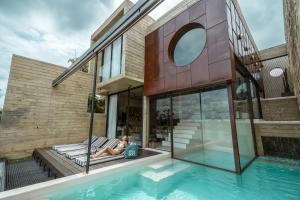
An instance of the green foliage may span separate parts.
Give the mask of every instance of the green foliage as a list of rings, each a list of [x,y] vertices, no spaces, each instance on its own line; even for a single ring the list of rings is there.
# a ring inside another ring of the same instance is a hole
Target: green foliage
[[[88,66],[89,68],[88,63],[85,64],[78,70],[86,73],[88,73]],[[75,63],[78,58],[74,57],[76,58],[70,58],[68,61],[68,63],[72,63],[71,64]]]
[[[101,96],[96,95],[95,101],[94,112],[97,113],[105,113],[105,98]],[[91,107],[92,103],[91,105],[92,99],[92,95],[90,94],[88,98],[88,107],[87,111],[90,112],[91,112]]]

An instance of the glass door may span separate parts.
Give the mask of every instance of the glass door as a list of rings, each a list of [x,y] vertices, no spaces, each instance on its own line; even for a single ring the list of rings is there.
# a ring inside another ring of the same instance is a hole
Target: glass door
[[[171,118],[171,98],[169,97],[164,97],[160,98],[154,98],[150,100],[150,130],[148,140],[148,147],[166,151],[171,151],[171,128],[170,124]]]

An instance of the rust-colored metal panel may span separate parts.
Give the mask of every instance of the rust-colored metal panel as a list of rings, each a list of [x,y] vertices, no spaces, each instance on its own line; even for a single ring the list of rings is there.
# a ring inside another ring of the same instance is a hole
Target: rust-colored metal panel
[[[209,46],[208,51],[208,59],[210,64],[221,61],[228,59],[230,59],[230,51],[227,49],[229,49],[229,45],[228,41],[223,41]]]
[[[228,31],[226,12],[226,2],[222,0],[203,0],[198,2],[169,21],[147,36],[145,46],[145,73],[144,92],[146,96],[155,95],[178,90],[185,90],[191,88],[199,87],[226,81],[232,78],[232,72]],[[190,64],[180,67],[176,67],[172,60],[169,47],[174,45],[176,40],[175,38],[181,33],[185,31],[185,26],[191,23],[198,23],[205,29],[207,37],[205,47],[201,54]]]
[[[231,66],[231,60],[229,59],[223,61],[211,64],[209,64],[209,78],[211,82],[221,81],[226,80],[228,80],[229,76],[230,78],[232,77]]]
[[[173,19],[171,20],[164,25],[163,28],[164,32],[164,36],[166,36],[170,34],[171,33],[175,32],[176,30],[176,28],[175,19]],[[161,38],[163,38],[162,36]]]
[[[227,41],[229,40],[227,24],[227,22],[223,22],[213,27],[208,29],[207,32],[207,42],[209,46],[220,42]]]
[[[191,86],[191,72],[189,71],[184,71],[186,72],[178,73],[177,72],[176,83],[176,88],[179,89],[183,89],[190,88]]]
[[[206,3],[205,5],[205,0],[201,1],[197,3],[190,7],[189,11],[190,17],[190,21],[192,21],[200,17],[205,14],[205,9]]]
[[[199,59],[197,59],[190,65],[191,67],[191,73],[192,85],[193,87],[200,86],[202,85],[200,84],[204,84],[209,82],[209,77],[208,62],[208,58],[207,49],[204,49],[202,53],[202,55],[200,55]]]
[[[214,26],[222,22],[227,20],[226,9],[226,1],[224,0],[207,0],[206,3],[206,7],[207,23],[207,27],[209,28]]]
[[[176,26],[176,30],[178,30],[186,24],[188,24],[190,22],[189,15],[189,10],[187,10],[178,15],[175,19]]]

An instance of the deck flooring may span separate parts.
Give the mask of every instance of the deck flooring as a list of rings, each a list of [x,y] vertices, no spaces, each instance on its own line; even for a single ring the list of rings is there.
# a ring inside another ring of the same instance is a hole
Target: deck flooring
[[[35,149],[34,153],[33,155],[40,165],[47,169],[49,173],[55,177],[63,177],[76,174],[81,173],[85,171],[85,167],[82,167],[78,165],[73,161],[57,153],[53,150],[51,149]],[[106,162],[93,165],[90,166],[90,170],[98,169],[104,167],[131,161],[131,159],[123,159],[125,158]],[[144,149],[140,150],[140,155],[137,159],[138,159],[155,155],[160,154],[157,152]]]

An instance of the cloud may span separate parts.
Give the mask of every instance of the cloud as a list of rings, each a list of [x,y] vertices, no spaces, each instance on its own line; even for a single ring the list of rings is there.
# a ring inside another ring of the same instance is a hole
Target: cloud
[[[12,53],[64,66],[70,65],[67,62],[70,57],[79,56],[90,46],[90,36],[101,24],[117,7],[123,1],[115,0],[91,0],[87,1],[77,0],[42,0],[24,0],[20,1],[0,0],[0,109],[3,105],[4,101],[4,95],[6,91]]]
[[[89,1],[75,0],[0,0],[0,99],[0,107],[2,107],[4,100],[4,95],[6,90],[11,58],[12,54],[17,54],[36,59],[64,66],[68,65],[67,60],[75,55],[79,56],[90,46],[90,36],[101,24],[122,2],[122,0],[89,0]],[[270,47],[284,42],[284,35],[282,11],[282,0],[251,0],[238,0],[254,37],[260,49]],[[175,6],[182,0],[166,0],[161,5],[151,12],[151,16],[156,19]],[[134,3],[138,0],[132,0]]]
[[[283,0],[250,0],[252,1],[246,0],[238,0],[241,8],[246,20],[249,27],[259,49],[264,49],[268,48],[285,43],[284,25],[283,8]]]

